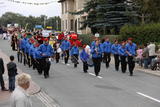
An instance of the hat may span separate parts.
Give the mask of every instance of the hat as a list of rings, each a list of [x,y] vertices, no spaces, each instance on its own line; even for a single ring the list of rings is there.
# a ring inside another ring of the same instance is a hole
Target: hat
[[[129,39],[128,37],[128,40],[132,40],[134,39],[130,37]]]
[[[39,45],[41,44],[37,43],[33,46],[38,47],[39,47]]]
[[[27,35],[28,34],[24,34],[23,37],[26,37]]]
[[[84,48],[86,48],[86,45],[81,46]]]
[[[44,38],[44,41],[48,41],[48,38]]]

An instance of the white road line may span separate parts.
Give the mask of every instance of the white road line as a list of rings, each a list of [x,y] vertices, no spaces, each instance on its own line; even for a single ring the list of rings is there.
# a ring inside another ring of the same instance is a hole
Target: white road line
[[[160,103],[160,100],[159,100],[148,95],[144,94],[140,92],[138,92],[136,93],[142,96],[152,100],[156,102]]]
[[[96,76],[100,79],[102,79],[104,77],[98,76]]]
[[[89,75],[96,76],[95,74],[91,73],[89,73]],[[104,77],[98,76],[97,77],[97,78],[102,79]]]
[[[90,75],[95,76],[95,74],[91,73],[89,73]]]

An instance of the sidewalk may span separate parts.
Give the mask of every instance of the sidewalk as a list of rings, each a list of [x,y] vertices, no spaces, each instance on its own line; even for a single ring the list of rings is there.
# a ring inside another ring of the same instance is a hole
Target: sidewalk
[[[157,71],[159,70],[154,71],[150,69],[145,69],[137,65],[136,64],[135,70],[138,71],[142,72],[156,76],[159,76],[160,78],[160,71]]]
[[[8,78],[6,65],[9,61],[9,57],[0,50],[0,57],[2,57],[4,62],[5,70],[5,74],[2,76],[4,76],[5,86],[8,90]],[[9,100],[10,98],[11,93],[8,91],[1,91],[0,89],[0,105],[2,103],[6,104]],[[37,84],[32,81],[31,82],[29,89],[26,91],[31,95],[33,95],[39,92],[40,92],[41,89],[40,88]],[[22,69],[21,71],[18,67],[18,72],[19,74],[22,73]],[[0,106],[3,107],[4,107],[3,104]]]
[[[134,71],[138,72],[142,72],[156,76],[159,76],[160,78],[160,71],[156,70],[158,71],[154,71],[150,69],[145,69],[142,67],[141,67],[137,64],[136,63],[135,70]],[[111,64],[114,64],[114,57],[111,56]]]

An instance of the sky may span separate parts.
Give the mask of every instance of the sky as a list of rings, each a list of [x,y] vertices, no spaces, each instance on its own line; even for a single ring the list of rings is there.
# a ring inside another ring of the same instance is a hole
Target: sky
[[[16,3],[6,0],[0,0],[0,16],[6,12],[10,12],[19,13],[25,16],[30,16],[28,15],[36,16],[45,15],[49,17],[57,16],[61,16],[61,7],[60,3],[56,2],[59,0],[14,0],[17,1],[25,2],[36,3],[44,3],[52,1],[56,1],[52,3],[51,4],[38,6],[36,5],[29,5],[20,3]]]

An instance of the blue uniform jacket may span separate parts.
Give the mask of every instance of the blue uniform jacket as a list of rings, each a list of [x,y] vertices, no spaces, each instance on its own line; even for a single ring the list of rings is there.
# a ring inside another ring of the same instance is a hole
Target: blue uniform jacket
[[[127,56],[129,55],[125,52],[127,51],[126,47],[123,48],[121,45],[118,49],[118,52],[120,56]]]
[[[119,44],[114,44],[111,46],[111,50],[112,54],[118,55],[116,54],[118,54],[118,50],[120,46]]]
[[[25,48],[25,53],[29,53],[29,50],[31,46],[31,43],[28,41]]]
[[[52,46],[48,44],[49,45],[43,44],[41,44],[38,49],[39,52],[40,50],[41,55],[44,54],[46,55],[44,56],[41,57],[49,57],[53,55],[54,53]]]
[[[40,50],[39,52],[37,47],[36,49],[35,47],[35,51],[33,53],[33,58],[36,59],[41,59],[42,58]]]
[[[27,42],[28,42],[28,38],[23,38],[21,42],[21,49],[25,50]]]
[[[77,46],[73,46],[71,49],[70,56],[71,54],[71,56],[75,54],[78,55],[79,55],[79,48]]]
[[[132,43],[132,45],[128,43],[127,45],[126,43],[126,48],[129,53],[133,56],[137,55],[136,54],[136,51],[137,47],[135,43]]]
[[[80,59],[84,62],[86,62],[89,58],[89,56],[84,49],[83,49],[81,53],[80,54]]]
[[[35,48],[33,44],[32,44],[30,48],[29,49],[29,56],[33,56],[34,52],[35,52]]]
[[[109,42],[104,42],[103,45],[103,52],[107,53],[111,53],[111,46],[112,46],[111,42],[107,41]]]
[[[91,48],[95,46],[96,45],[95,41],[92,41],[91,46]]]
[[[65,39],[62,43],[62,45],[60,46],[63,52],[64,51],[69,50],[71,46],[70,42],[66,40]]]
[[[100,45],[98,46],[93,46],[91,49],[91,53],[93,58],[101,58],[102,56],[102,50]],[[96,51],[97,49],[97,53]]]

